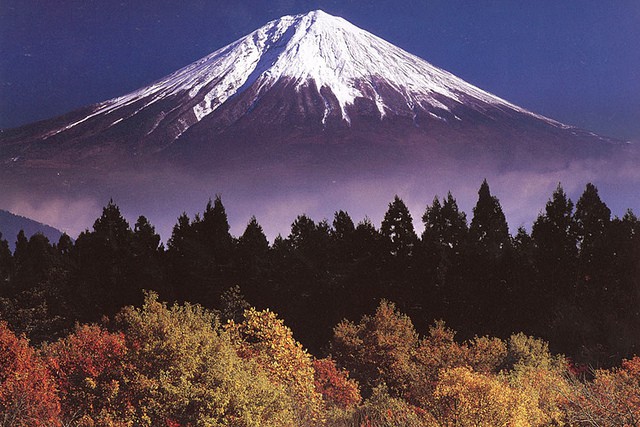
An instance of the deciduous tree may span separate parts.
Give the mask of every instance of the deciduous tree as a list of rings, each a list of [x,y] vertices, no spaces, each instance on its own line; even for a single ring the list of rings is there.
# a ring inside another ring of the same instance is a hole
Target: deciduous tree
[[[98,425],[126,427],[133,417],[134,403],[127,388],[128,377],[137,368],[126,361],[127,349],[123,333],[111,333],[96,325],[81,325],[72,334],[44,348],[47,361],[56,381],[61,402],[64,425],[91,426]]]
[[[297,414],[301,422],[315,422],[320,420],[320,412],[322,405],[322,395],[315,389],[314,376],[314,370],[311,357],[293,337],[292,332],[276,314],[267,310],[261,312],[252,308],[245,311],[243,322],[239,323],[231,322],[227,324],[227,329],[239,355],[244,358],[257,362],[267,373],[272,382],[283,386],[288,390],[296,405]]]
[[[127,307],[117,316],[117,324],[123,329],[129,351],[128,360],[135,368],[128,380],[129,387],[134,397],[136,413],[133,419],[134,425],[149,426],[176,425],[222,425],[256,427],[265,426],[295,426],[291,400],[280,383],[270,381],[268,375],[255,363],[238,357],[227,333],[218,331],[218,322],[213,314],[199,306],[187,304],[168,306],[158,301],[156,295],[149,293],[142,308]]]
[[[9,330],[6,322],[0,320],[0,425],[4,427],[41,427],[60,426],[60,405],[56,391],[55,383],[43,361],[29,345],[26,339],[17,337]]]

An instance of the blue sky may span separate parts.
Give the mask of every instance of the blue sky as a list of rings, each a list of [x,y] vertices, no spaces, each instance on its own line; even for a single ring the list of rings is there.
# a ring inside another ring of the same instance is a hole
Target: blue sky
[[[299,1],[295,0],[235,1],[62,0],[58,1],[2,0],[0,4],[0,128],[7,128],[58,115],[85,105],[121,95],[155,80],[231,42],[277,17],[319,9],[337,15],[478,86],[521,106],[566,123],[618,138],[640,141],[640,1],[540,0],[527,2],[506,0],[432,1]]]

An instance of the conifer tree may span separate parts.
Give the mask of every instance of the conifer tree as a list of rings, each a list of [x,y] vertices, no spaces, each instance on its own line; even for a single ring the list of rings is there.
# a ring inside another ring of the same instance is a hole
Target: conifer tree
[[[422,237],[424,243],[443,249],[459,253],[467,238],[468,228],[465,213],[459,211],[456,201],[449,192],[447,198],[443,200],[442,206],[437,196],[434,200],[432,206],[428,207],[422,218],[425,228]]]
[[[396,195],[390,204],[382,222],[381,229],[381,235],[386,239],[391,255],[402,258],[411,256],[418,240],[412,221],[412,217],[405,203]]]
[[[11,277],[13,268],[13,258],[7,241],[3,237],[0,231],[0,295],[5,292],[9,285],[9,281]]]
[[[226,211],[218,194],[213,202],[209,199],[202,217],[196,214],[191,223],[185,213],[179,218],[168,244],[167,256],[170,261],[170,279],[177,296],[182,300],[201,303],[209,308],[215,308],[223,290],[234,284],[237,280],[237,275],[232,262],[234,258],[235,241],[229,232],[229,227]]]
[[[21,261],[16,269],[14,281],[18,290],[27,290],[36,286],[45,281],[50,270],[56,264],[55,253],[47,237],[40,233],[35,233],[29,240],[27,244],[26,249]]]
[[[226,211],[222,203],[220,195],[216,195],[213,206],[210,199],[205,209],[200,226],[203,240],[207,246],[211,251],[216,264],[221,265],[229,264],[233,249],[233,239],[229,231],[230,229],[227,216]]]
[[[196,241],[194,228],[191,224],[191,221],[186,213],[182,213],[173,228],[171,237],[167,240],[167,248],[166,257],[168,266],[167,277],[169,283],[169,287],[179,301],[189,301],[198,302],[198,297],[193,290],[199,282],[200,278],[197,273],[198,269],[197,265],[198,255],[200,253],[199,246]]]
[[[94,223],[93,228],[95,237],[101,240],[105,247],[113,251],[127,246],[130,242],[132,235],[132,231],[128,223],[121,213],[119,208],[112,198],[103,209],[102,215]]]
[[[27,255],[28,251],[27,247],[28,245],[28,240],[25,235],[24,230],[20,230],[16,238],[14,253],[14,260],[16,267],[26,262]]]
[[[355,226],[352,219],[347,212],[341,210],[336,212],[335,213],[333,223],[333,237],[339,241],[345,242],[352,238],[355,231]]]
[[[576,223],[573,217],[573,203],[566,195],[559,183],[551,198],[546,205],[544,213],[539,215],[532,228],[532,238],[535,245],[535,257],[539,272],[537,299],[537,303],[552,310],[551,304],[566,301],[570,297],[576,275],[577,249]]]
[[[261,226],[254,215],[251,219],[242,235],[238,240],[238,250],[240,257],[243,262],[243,265],[253,260],[266,258],[269,248],[269,244],[266,236]]]
[[[116,313],[122,306],[141,302],[143,297],[132,283],[131,278],[131,265],[133,232],[114,201],[110,200],[104,208],[101,216],[94,222],[93,231],[86,231],[80,234],[76,242],[75,250],[78,273],[76,288],[79,298],[79,307],[83,312],[85,320],[96,320],[101,316],[105,314],[111,315]]]
[[[577,203],[575,215],[576,228],[580,246],[579,261],[580,275],[579,280],[583,282],[606,282],[613,251],[612,245],[608,238],[611,211],[599,197],[597,188],[593,184],[589,183]],[[595,286],[584,283],[593,290],[598,286],[608,286],[604,283]]]
[[[473,209],[473,218],[469,229],[469,233],[471,242],[479,253],[485,255],[495,258],[499,257],[501,253],[509,244],[510,240],[507,222],[499,201],[495,196],[491,195],[488,183],[485,178],[478,192],[479,197],[476,205]]]
[[[242,289],[246,292],[251,301],[268,301],[266,285],[267,279],[269,272],[269,243],[265,234],[262,228],[253,215],[245,230],[238,240],[237,253],[238,274],[242,285]]]
[[[600,198],[596,187],[592,183],[588,183],[576,206],[575,218],[578,237],[580,242],[581,256],[588,255],[590,250],[603,242],[611,217],[611,211]]]
[[[615,312],[618,308],[613,305],[614,296],[611,289],[616,273],[612,269],[615,247],[614,243],[610,239],[611,212],[604,202],[600,199],[597,188],[589,182],[576,205],[575,220],[579,242],[578,275],[576,287],[578,306],[592,323],[595,330],[584,332],[589,335],[587,347],[595,347],[606,340],[610,333],[607,329],[614,327],[606,325],[611,312]]]
[[[374,226],[369,218],[365,218],[357,224],[354,234],[354,238],[356,251],[358,257],[370,257],[373,255],[378,255],[379,249],[380,251],[382,237],[379,231]]]
[[[70,256],[73,250],[74,244],[73,240],[64,232],[60,237],[56,246],[59,254],[66,257]]]
[[[462,274],[468,229],[465,213],[459,211],[456,201],[449,192],[442,205],[436,196],[431,206],[427,207],[422,219],[425,227],[422,237],[422,242],[426,258],[423,269],[427,281],[435,288],[428,292],[423,292],[423,305],[430,305],[430,311],[451,318],[461,315],[464,297],[464,290],[462,286],[465,280]]]
[[[356,255],[355,240],[355,233],[356,229],[352,219],[347,212],[341,210],[334,213],[333,227],[331,231],[331,263],[338,275],[343,276],[347,276],[351,274]]]
[[[159,292],[161,295],[174,297],[167,287],[163,265],[164,246],[161,243],[161,237],[156,233],[155,228],[144,216],[140,216],[134,226],[134,231],[132,237],[132,256],[131,260],[132,278],[133,285],[140,291],[140,295],[142,295],[142,290],[153,290]]]
[[[502,328],[507,327],[506,310],[513,288],[508,279],[511,268],[509,264],[510,259],[505,256],[510,248],[511,241],[505,216],[498,199],[491,194],[486,178],[478,191],[479,199],[473,210],[473,218],[470,225],[469,231],[470,251],[468,259],[470,276],[469,281],[470,288],[468,292],[471,297],[468,306],[475,307],[477,311],[470,313],[470,317],[478,323],[478,329],[483,333],[497,334]]]

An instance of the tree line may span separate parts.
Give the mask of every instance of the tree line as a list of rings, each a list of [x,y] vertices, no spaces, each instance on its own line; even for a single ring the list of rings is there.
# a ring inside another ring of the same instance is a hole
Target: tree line
[[[170,427],[209,426],[262,427],[404,427],[489,426],[635,426],[640,415],[640,357],[624,360],[619,368],[591,370],[588,376],[562,356],[552,355],[545,341],[519,333],[505,340],[484,336],[461,342],[455,339],[455,332],[440,321],[434,323],[426,334],[419,334],[408,316],[398,311],[394,304],[383,300],[374,313],[363,316],[359,321],[344,320],[334,327],[327,357],[317,358],[306,352],[287,326],[273,311],[250,308],[243,311],[241,320],[220,324],[218,315],[193,303],[166,305],[153,293],[148,293],[140,307],[128,306],[97,324],[79,324],[67,335],[34,349],[23,336],[18,337],[0,320],[0,426],[13,427],[165,426]]]
[[[425,231],[418,237],[407,205],[397,196],[390,202],[379,229],[366,218],[356,224],[346,211],[337,211],[332,221],[315,221],[302,213],[292,224],[288,237],[279,236],[270,244],[256,218],[252,218],[240,237],[232,237],[221,197],[209,202],[201,215],[179,217],[165,248],[154,228],[143,215],[131,226],[122,216],[116,204],[110,200],[91,229],[81,233],[75,242],[66,235],[53,244],[39,233],[29,238],[19,232],[13,254],[5,240],[0,240],[0,315],[17,334],[25,334],[35,346],[68,335],[76,322],[91,323],[118,313],[125,306],[141,306],[145,289],[154,291],[164,300],[197,303],[216,312],[221,319],[240,321],[246,308],[272,309],[284,318],[302,344],[316,355],[327,353],[334,326],[344,319],[356,319],[376,309],[383,298],[394,302],[401,311],[411,316],[418,332],[426,334],[435,319],[441,319],[458,332],[460,340],[487,335],[506,339],[517,331],[547,339],[553,351],[569,355],[575,362],[608,368],[640,352],[640,242],[638,218],[629,210],[622,218],[613,217],[594,185],[588,184],[575,206],[559,184],[529,232],[521,228],[512,236],[500,203],[484,180],[470,222],[452,195],[434,198],[421,217]]]

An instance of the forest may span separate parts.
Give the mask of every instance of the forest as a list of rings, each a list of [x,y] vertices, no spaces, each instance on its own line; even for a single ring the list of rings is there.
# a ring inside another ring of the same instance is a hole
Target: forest
[[[165,247],[151,223],[141,215],[132,228],[111,200],[93,226],[74,241],[65,235],[53,244],[42,235],[18,234],[13,254],[6,240],[0,240],[0,415],[0,426],[54,425],[93,426],[289,425],[304,426],[637,425],[640,414],[640,250],[639,221],[632,212],[614,218],[593,184],[588,184],[575,206],[559,184],[528,233],[523,227],[512,236],[500,203],[484,180],[470,222],[450,194],[426,207],[422,217],[425,232],[417,236],[409,210],[398,196],[391,201],[379,229],[367,219],[355,224],[347,212],[337,211],[332,221],[316,221],[301,213],[292,224],[289,235],[270,244],[256,218],[251,219],[241,237],[232,237],[221,197],[208,202],[202,214],[180,216]]]

